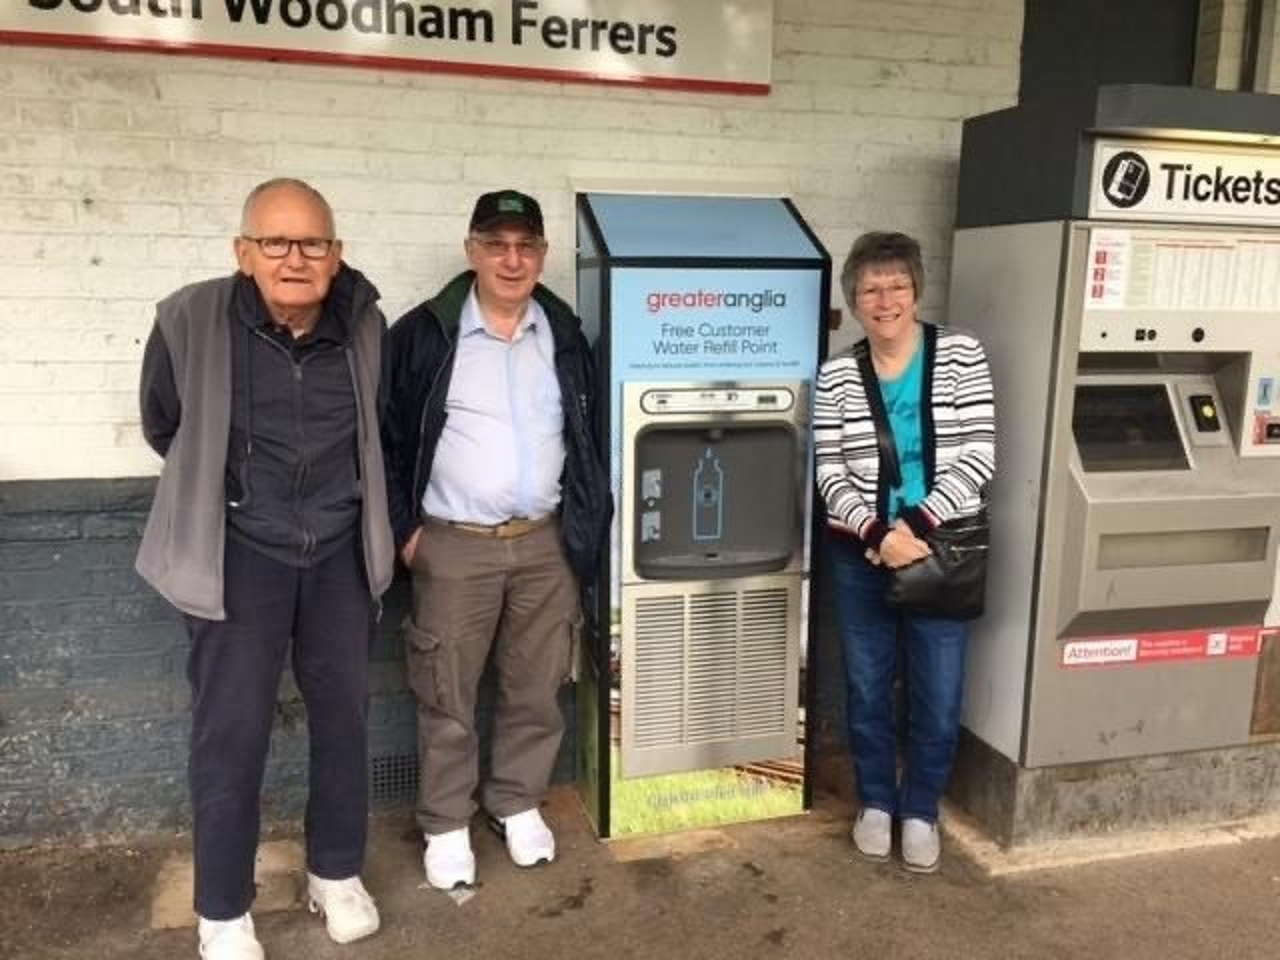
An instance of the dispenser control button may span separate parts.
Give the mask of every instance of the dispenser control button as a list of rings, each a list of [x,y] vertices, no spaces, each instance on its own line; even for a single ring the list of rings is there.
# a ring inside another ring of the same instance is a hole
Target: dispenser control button
[[[641,497],[647,501],[656,501],[663,496],[662,469],[646,469],[641,471]]]
[[[1214,398],[1210,395],[1193,395],[1188,398],[1197,429],[1201,432],[1218,432],[1221,428]]]

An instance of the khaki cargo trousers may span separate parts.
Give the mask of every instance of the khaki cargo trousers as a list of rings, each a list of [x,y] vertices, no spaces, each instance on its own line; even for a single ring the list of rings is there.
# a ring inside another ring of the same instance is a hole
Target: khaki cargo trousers
[[[428,519],[412,560],[413,610],[404,632],[409,681],[418,701],[419,786],[417,820],[424,833],[439,834],[467,825],[476,811],[475,794],[479,779],[479,745],[475,715],[479,682],[492,648],[498,688],[492,735],[491,771],[480,798],[487,813],[502,818],[539,805],[545,795],[565,728],[556,693],[569,676],[581,618],[576,581],[564,557],[557,522],[553,521],[519,536],[502,539]]]

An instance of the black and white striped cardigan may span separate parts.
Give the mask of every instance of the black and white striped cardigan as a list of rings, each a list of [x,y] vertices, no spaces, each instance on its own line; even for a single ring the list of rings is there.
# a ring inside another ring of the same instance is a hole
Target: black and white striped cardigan
[[[994,397],[989,368],[981,343],[974,336],[923,324],[924,370],[921,408],[926,498],[902,514],[918,536],[953,518],[975,515],[980,509],[983,486],[993,478],[995,466],[995,428]],[[857,361],[857,352],[868,349],[865,339],[825,362],[820,369],[815,393],[814,424],[817,485],[826,505],[829,524],[836,530],[852,533],[876,550],[893,522],[887,515],[889,495],[888,484],[879,482],[880,466],[876,434]]]

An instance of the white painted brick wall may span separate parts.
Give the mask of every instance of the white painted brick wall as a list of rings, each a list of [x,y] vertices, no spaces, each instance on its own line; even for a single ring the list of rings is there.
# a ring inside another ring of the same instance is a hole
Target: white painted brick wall
[[[138,430],[135,393],[138,368],[155,300],[184,283],[229,271],[240,202],[250,186],[272,175],[295,175],[311,180],[334,204],[349,261],[375,279],[392,320],[462,268],[461,241],[471,204],[479,192],[506,186],[525,188],[543,200],[552,247],[545,280],[573,299],[573,188],[587,179],[702,182],[711,193],[773,185],[791,196],[839,264],[852,238],[865,229],[887,227],[915,232],[925,246],[930,274],[924,314],[937,317],[945,295],[961,120],[1016,101],[1023,0],[776,0],[773,89],[767,97],[743,97],[167,56],[0,47],[0,461],[0,479],[141,476],[159,468]],[[847,326],[832,342],[840,346],[853,336]]]

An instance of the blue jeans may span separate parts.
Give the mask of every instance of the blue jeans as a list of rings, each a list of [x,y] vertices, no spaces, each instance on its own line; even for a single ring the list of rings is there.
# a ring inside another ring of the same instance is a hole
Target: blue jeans
[[[968,628],[966,622],[904,614],[886,605],[884,598],[890,573],[865,561],[863,544],[829,533],[828,540],[836,598],[836,615],[845,661],[849,734],[861,803],[903,818],[937,819],[938,803],[951,771],[958,734]],[[904,637],[908,724],[904,766],[900,784],[897,772],[897,745],[894,691],[900,626]]]

